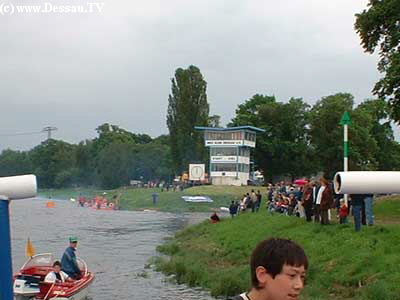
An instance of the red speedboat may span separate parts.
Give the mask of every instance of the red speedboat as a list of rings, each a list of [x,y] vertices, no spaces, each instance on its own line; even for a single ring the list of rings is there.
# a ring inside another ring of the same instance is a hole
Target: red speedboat
[[[34,256],[25,263],[20,270],[14,277],[14,300],[56,300],[80,300],[85,298],[88,294],[88,288],[94,279],[94,275],[90,272],[88,272],[86,263],[82,259],[77,258],[79,268],[81,269],[83,275],[81,279],[72,282],[56,283],[48,283],[44,282],[44,278],[49,272],[53,271],[53,267],[54,258],[52,254],[48,253],[40,254]]]

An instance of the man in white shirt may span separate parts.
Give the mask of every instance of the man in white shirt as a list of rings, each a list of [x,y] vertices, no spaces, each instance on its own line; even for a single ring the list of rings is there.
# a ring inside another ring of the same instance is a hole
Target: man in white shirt
[[[66,281],[72,281],[65,272],[61,271],[61,264],[59,261],[55,261],[53,265],[53,267],[54,271],[49,272],[46,276],[44,281],[48,283],[62,283]]]
[[[323,190],[322,189],[321,194],[319,193],[320,187],[317,186],[316,182],[313,182],[313,194],[312,192],[313,198],[313,202],[314,212],[313,210],[314,217],[314,221],[315,223],[319,223],[320,221],[320,203],[322,195]],[[319,195],[319,200],[318,198]]]

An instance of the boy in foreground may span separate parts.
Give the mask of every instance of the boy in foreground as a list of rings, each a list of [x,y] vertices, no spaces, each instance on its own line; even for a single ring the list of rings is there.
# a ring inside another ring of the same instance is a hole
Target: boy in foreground
[[[251,277],[252,287],[250,291],[242,294],[233,298],[233,300],[298,300],[301,292],[304,286],[305,277],[308,266],[308,260],[303,249],[298,245],[290,240],[278,238],[270,238],[259,243],[252,254],[250,263],[251,271]]]

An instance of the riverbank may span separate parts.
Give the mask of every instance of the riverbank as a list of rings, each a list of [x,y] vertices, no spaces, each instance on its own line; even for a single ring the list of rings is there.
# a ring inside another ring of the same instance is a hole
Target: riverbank
[[[85,188],[55,189],[43,189],[39,190],[39,196],[44,198],[61,199],[67,200],[71,198],[78,199],[80,195],[90,198],[101,195],[105,192],[107,193],[107,199],[112,199],[113,196],[120,194],[120,208],[124,210],[154,210],[168,212],[210,212],[214,210],[219,210],[220,207],[229,207],[232,200],[241,200],[243,194],[251,191],[251,189],[260,187],[242,186],[201,186],[189,188],[182,191],[162,191],[158,188],[122,188],[114,190],[104,190]],[[186,195],[191,196],[199,195],[204,196],[208,196],[215,201],[211,203],[189,203],[184,201],[181,197]],[[158,201],[155,206],[152,202],[152,193],[158,193]]]
[[[248,263],[250,253],[258,242],[270,236],[276,236],[290,238],[303,246],[310,260],[310,266],[307,278],[307,283],[302,299],[314,300],[321,299],[361,299],[376,300],[399,299],[400,292],[398,267],[400,263],[400,246],[398,242],[400,237],[400,197],[388,197],[375,203],[376,226],[363,226],[361,232],[355,233],[353,224],[342,225],[334,224],[326,226],[306,222],[299,218],[280,215],[267,215],[264,210],[256,214],[246,213],[234,219],[224,219],[221,223],[213,224],[206,221],[198,225],[189,227],[178,233],[164,245],[157,247],[160,252],[169,256],[156,258],[155,264],[157,269],[169,275],[174,275],[178,282],[183,282],[192,286],[200,286],[210,290],[213,296],[224,296],[236,294],[247,289],[250,281]]]

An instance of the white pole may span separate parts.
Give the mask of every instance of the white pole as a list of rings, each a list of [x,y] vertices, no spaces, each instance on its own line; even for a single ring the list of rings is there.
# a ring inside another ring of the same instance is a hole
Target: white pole
[[[344,172],[347,172],[348,170],[348,125],[346,124],[344,124]],[[344,194],[344,200],[346,205],[348,206],[348,194]]]

